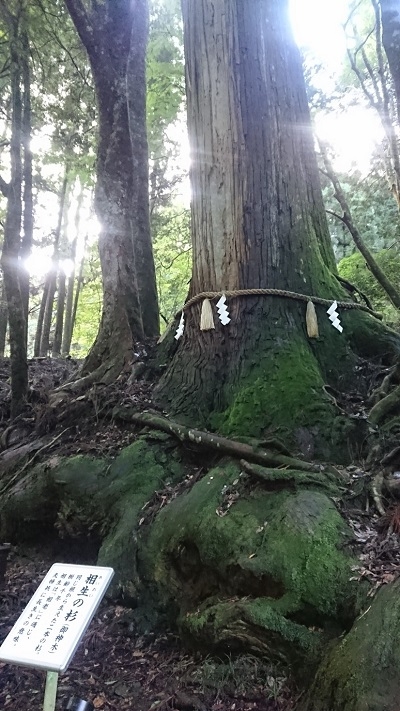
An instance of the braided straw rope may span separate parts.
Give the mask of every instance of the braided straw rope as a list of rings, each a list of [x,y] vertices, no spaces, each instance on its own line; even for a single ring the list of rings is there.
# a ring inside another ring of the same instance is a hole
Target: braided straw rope
[[[330,306],[334,300],[321,298],[284,290],[276,289],[242,289],[242,290],[211,292],[204,292],[197,294],[187,301],[181,310],[177,312],[175,317],[179,317],[181,313],[199,301],[206,299],[213,299],[224,295],[231,298],[241,296],[276,296],[294,299],[306,302],[310,301],[314,303],[326,306]],[[364,311],[381,320],[382,320],[382,315],[372,310],[365,305],[354,302],[349,302],[337,301],[337,308],[343,310],[358,309]]]

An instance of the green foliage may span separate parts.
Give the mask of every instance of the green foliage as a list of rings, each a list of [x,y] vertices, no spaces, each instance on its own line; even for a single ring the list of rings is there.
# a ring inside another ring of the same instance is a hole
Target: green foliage
[[[161,319],[161,330],[171,319],[186,299],[191,271],[190,211],[181,206],[179,196],[185,173],[179,164],[182,111],[184,99],[184,71],[182,26],[179,0],[152,0],[150,7],[150,36],[147,59],[147,118],[150,155],[150,200],[151,226]]]
[[[188,209],[176,206],[171,206],[159,211],[153,224],[156,233],[153,246],[157,279],[162,328],[171,321],[177,311],[183,304],[187,296],[191,271],[191,262],[192,258],[190,232],[190,213]]]
[[[366,246],[372,251],[379,251],[400,243],[400,224],[398,208],[388,185],[381,159],[376,155],[370,174],[366,177],[362,177],[358,170],[348,174],[337,174],[348,203],[354,223],[357,227]],[[353,254],[356,250],[352,237],[343,223],[337,218],[328,213],[328,221],[332,240],[336,256],[338,260]],[[341,210],[334,196],[331,183],[323,179],[323,193],[326,209],[341,215]]]
[[[152,0],[150,10],[150,35],[147,56],[147,116],[149,145],[151,154],[158,154],[164,140],[164,131],[176,119],[183,102],[184,90],[183,44],[182,27],[180,15],[180,4],[178,0]]]
[[[344,278],[359,288],[370,300],[374,309],[382,313],[388,322],[398,325],[400,321],[400,315],[397,309],[393,306],[388,297],[368,268],[361,254],[355,253],[350,256],[343,259],[339,262],[338,267],[339,274]],[[396,289],[400,290],[400,254],[393,249],[384,249],[374,255],[375,260],[393,284]]]
[[[71,354],[75,357],[81,358],[86,355],[93,343],[96,337],[100,323],[102,306],[102,292],[100,263],[97,246],[97,244],[91,247],[85,261],[83,285],[81,290],[71,345]]]

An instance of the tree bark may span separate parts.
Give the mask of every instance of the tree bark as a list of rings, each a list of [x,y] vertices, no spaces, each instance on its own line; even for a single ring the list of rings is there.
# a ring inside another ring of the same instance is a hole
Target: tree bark
[[[9,185],[2,257],[4,284],[7,301],[9,325],[11,360],[11,416],[15,417],[23,407],[26,398],[28,386],[28,375],[26,333],[26,322],[20,286],[20,264],[19,260],[21,221],[22,217],[22,163],[21,156],[22,134],[22,115],[21,74],[19,46],[19,27],[17,19],[7,12],[6,18],[8,23],[10,54],[10,71],[12,112],[10,150],[10,165],[11,179]]]
[[[384,47],[388,60],[389,66],[395,89],[396,96],[397,116],[400,124],[400,8],[397,0],[379,0],[381,10],[382,22],[382,38]]]
[[[0,357],[4,358],[5,353],[8,318],[7,304],[4,284],[3,282],[1,286],[0,297]]]
[[[107,357],[123,366],[134,341],[159,334],[157,297],[148,212],[148,186],[143,184],[143,178],[147,173],[147,148],[145,124],[145,56],[147,37],[147,0],[93,3],[88,8],[79,0],[64,0],[69,12],[88,54],[94,78],[98,107],[99,131],[95,201],[96,212],[101,225],[99,244],[103,281],[103,310],[99,334],[82,370],[83,374],[94,371]]]
[[[22,68],[23,98],[22,133],[23,153],[23,233],[20,252],[21,266],[20,284],[27,329],[28,327],[29,299],[29,288],[30,276],[25,264],[31,252],[33,240],[33,203],[32,180],[32,168],[33,158],[30,146],[32,129],[31,122],[30,60],[30,50],[29,39],[26,26],[24,26],[21,33],[21,46],[22,52],[21,56]],[[24,15],[23,20],[26,25],[27,19]]]
[[[65,166],[65,171],[60,193],[59,204],[58,219],[56,229],[54,235],[54,240],[52,264],[50,271],[47,278],[48,279],[47,290],[44,291],[43,300],[46,294],[42,331],[41,335],[39,356],[45,356],[49,354],[50,346],[50,333],[52,321],[54,298],[56,289],[59,254],[59,245],[65,208],[68,183],[68,166]]]
[[[72,270],[67,280],[66,294],[65,315],[62,342],[61,354],[65,356],[69,355],[71,345],[73,326],[73,312],[74,294],[75,280],[76,254],[79,231],[80,223],[80,215],[83,198],[83,188],[82,188],[78,197],[74,223],[75,229],[75,236],[71,246],[71,251],[70,256],[73,266]]]
[[[52,357],[58,357],[61,355],[61,351],[63,328],[66,291],[66,276],[62,268],[59,267],[58,276],[56,320],[52,352]]]
[[[43,286],[43,291],[39,309],[38,317],[37,321],[35,337],[34,346],[34,357],[36,358],[40,356],[40,346],[42,337],[43,327],[44,318],[47,300],[48,291],[49,287],[49,281],[47,274]]]
[[[287,2],[260,0],[225,0],[213,5],[205,0],[183,0],[189,138],[192,158],[191,176],[192,194],[193,271],[189,297],[200,292],[261,288],[274,288],[333,299],[347,300],[335,276],[336,268],[325,216],[300,57],[290,31]],[[344,334],[332,328],[324,307],[317,306],[321,338],[307,341],[304,306],[293,300],[271,297],[246,296],[227,301],[231,322],[223,327],[214,311],[215,330],[200,331],[200,307],[196,304],[185,311],[185,330],[156,392],[159,403],[181,420],[231,436],[261,436],[271,428],[296,443],[303,427],[315,431],[315,453],[329,458],[340,442],[334,440],[332,424],[338,413],[323,391],[325,382],[344,385],[352,375],[353,359],[345,339],[355,323],[371,318],[360,314],[343,314]]]

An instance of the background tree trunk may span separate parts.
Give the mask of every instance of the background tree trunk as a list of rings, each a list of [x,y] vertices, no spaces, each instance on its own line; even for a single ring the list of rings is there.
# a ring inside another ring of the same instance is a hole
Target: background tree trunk
[[[393,284],[388,278],[376,261],[372,253],[365,244],[357,227],[353,221],[350,208],[343,190],[339,179],[334,170],[328,155],[328,151],[326,145],[319,141],[320,150],[325,167],[325,175],[331,180],[334,190],[334,195],[343,213],[342,215],[333,214],[342,221],[350,233],[357,248],[362,255],[368,267],[376,280],[385,292],[395,307],[400,309],[400,294]]]
[[[25,264],[31,252],[33,239],[33,203],[32,180],[32,168],[33,158],[30,146],[32,129],[31,122],[30,61],[30,49],[27,28],[23,26],[21,34],[21,57],[22,67],[23,101],[22,132],[23,156],[23,233],[20,252],[21,266],[20,282],[22,298],[27,328],[28,326],[29,300],[29,288],[30,276]],[[25,26],[27,22],[26,10],[23,19]]]
[[[22,124],[21,72],[20,59],[19,27],[18,20],[9,13],[7,8],[1,2],[0,8],[5,14],[9,33],[10,59],[11,91],[12,110],[10,147],[11,179],[9,185],[2,257],[4,284],[7,301],[9,325],[11,360],[11,417],[16,416],[22,408],[27,394],[28,382],[28,374],[26,336],[26,322],[20,286],[20,264],[19,260],[22,211],[22,162],[21,158]]]
[[[58,274],[57,301],[56,320],[52,352],[52,357],[58,357],[61,355],[61,351],[63,328],[66,291],[66,277],[65,273],[61,267],[59,267]]]
[[[70,340],[72,340],[73,332],[75,324],[78,305],[81,291],[83,284],[83,276],[85,259],[84,257],[88,236],[86,235],[85,237],[83,254],[76,282],[76,286],[71,317],[70,334]]]
[[[125,0],[116,4],[108,0],[100,4],[92,2],[87,9],[80,0],[64,0],[69,12],[88,54],[94,78],[98,106],[99,132],[95,202],[96,210],[101,226],[99,246],[103,280],[103,310],[99,334],[83,368],[83,374],[92,371],[110,359],[110,380],[121,369],[134,341],[145,336],[157,336],[159,331],[157,297],[148,212],[148,186],[142,184],[142,177],[147,170],[144,166],[148,161],[145,122],[145,56],[148,27],[148,11],[147,0]]]
[[[38,317],[36,327],[35,339],[34,344],[34,357],[39,357],[41,354],[40,350],[41,338],[42,340],[43,325],[48,293],[49,285],[49,279],[47,274],[43,286],[43,291],[39,309]]]
[[[76,258],[76,254],[80,223],[80,216],[83,199],[83,187],[78,196],[74,223],[75,229],[75,237],[72,243],[71,248],[70,256],[73,267],[67,281],[64,326],[63,330],[61,354],[65,356],[69,355],[72,337],[73,327],[73,318],[72,320],[74,298],[75,276]]]
[[[399,3],[395,0],[379,0],[381,10],[382,22],[382,36],[384,48],[387,56],[390,70],[393,79],[396,95],[397,113],[399,124],[400,122],[400,10]]]
[[[59,198],[59,206],[57,226],[54,235],[54,240],[52,266],[48,276],[47,288],[43,294],[43,300],[46,292],[46,297],[44,311],[43,323],[40,342],[40,356],[45,356],[49,354],[50,346],[50,333],[52,321],[55,291],[56,292],[58,266],[59,258],[59,245],[65,209],[68,183],[68,166],[65,166],[65,172]]]
[[[5,292],[4,283],[2,283],[0,293],[0,357],[3,358],[5,354],[6,340],[7,329],[8,323],[8,316],[6,296]]]

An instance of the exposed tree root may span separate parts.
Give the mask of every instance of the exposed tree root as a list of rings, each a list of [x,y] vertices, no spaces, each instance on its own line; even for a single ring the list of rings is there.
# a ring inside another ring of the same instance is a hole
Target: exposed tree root
[[[400,377],[400,364],[396,363],[395,365],[390,368],[388,373],[384,378],[380,386],[374,390],[369,398],[370,405],[374,405],[388,395],[390,387],[395,383],[398,384]]]
[[[68,430],[64,430],[49,441],[43,443],[43,441],[37,441],[31,445],[36,445],[34,453],[32,457],[26,462],[2,488],[0,491],[0,496],[4,495],[7,491],[11,489],[13,485],[21,476],[33,463],[39,454],[48,449],[58,440],[62,437],[62,436]],[[25,450],[25,455],[27,453]]]
[[[44,439],[39,439],[32,442],[29,442],[20,446],[13,447],[6,450],[0,454],[0,477],[3,478],[6,474],[14,469],[17,464],[23,460],[31,453],[41,449],[46,442]]]
[[[63,397],[60,398],[60,394],[72,394],[77,395],[86,391],[93,385],[100,382],[105,385],[110,384],[115,381],[123,368],[123,363],[120,358],[115,358],[102,364],[94,371],[71,382],[64,383],[64,384],[54,390],[53,400],[58,404],[63,400]]]
[[[400,384],[389,394],[375,404],[370,411],[368,420],[373,424],[378,426],[389,414],[396,410],[400,410]]]
[[[245,472],[255,477],[268,487],[274,490],[284,488],[291,488],[295,489],[299,486],[317,487],[329,488],[330,482],[326,472],[306,472],[290,469],[269,469],[256,464],[251,464],[244,460],[240,460],[240,464]]]
[[[381,515],[385,515],[386,512],[383,503],[382,491],[383,485],[383,472],[378,472],[380,473],[376,474],[371,483],[371,491],[374,502],[378,511]]]
[[[325,471],[325,467],[288,456],[281,453],[256,448],[248,444],[218,436],[214,434],[190,428],[156,414],[145,412],[140,413],[132,409],[116,407],[113,411],[113,418],[118,419],[161,430],[176,437],[182,442],[187,442],[212,449],[224,454],[273,467],[284,467],[311,472],[318,472]]]

